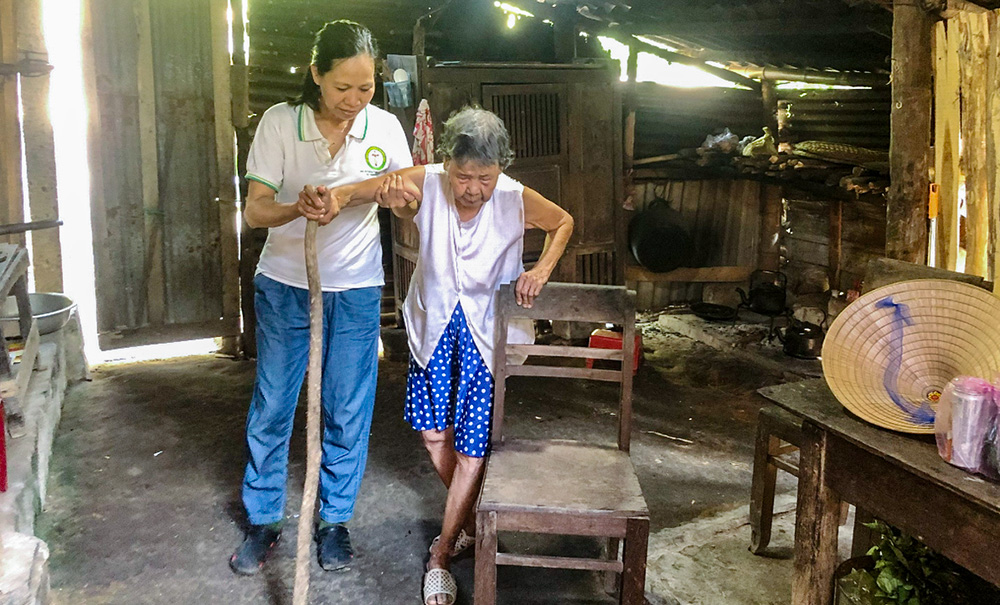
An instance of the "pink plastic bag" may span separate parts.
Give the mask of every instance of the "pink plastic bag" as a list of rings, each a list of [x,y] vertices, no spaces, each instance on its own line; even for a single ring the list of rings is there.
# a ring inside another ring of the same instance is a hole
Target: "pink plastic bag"
[[[935,434],[939,453],[946,462],[972,472],[995,476],[995,469],[988,468],[985,452],[988,437],[995,432],[997,409],[994,400],[995,389],[988,381],[968,376],[961,376],[952,380],[942,393],[935,419]]]

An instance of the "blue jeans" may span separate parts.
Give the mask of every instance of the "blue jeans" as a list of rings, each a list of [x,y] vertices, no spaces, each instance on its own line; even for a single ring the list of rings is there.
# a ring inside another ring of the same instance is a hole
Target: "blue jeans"
[[[319,495],[321,519],[332,523],[345,522],[351,517],[366,462],[377,375],[381,287],[370,287],[338,292],[323,292],[324,326],[322,393],[323,425]],[[242,491],[244,505],[251,524],[270,524],[284,519],[289,445],[296,406],[308,363],[309,333],[309,303],[307,290],[288,286],[258,274],[254,280],[255,289],[256,335],[258,351],[257,374],[246,426],[248,457]]]

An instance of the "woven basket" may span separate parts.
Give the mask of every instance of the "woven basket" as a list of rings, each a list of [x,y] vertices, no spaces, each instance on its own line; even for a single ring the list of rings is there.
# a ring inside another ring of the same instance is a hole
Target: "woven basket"
[[[1000,368],[1000,299],[980,287],[947,280],[926,279],[900,282],[868,292],[845,309],[833,323],[824,341],[822,360],[824,374],[832,392],[847,409],[864,420],[885,428],[908,433],[933,433],[933,412],[943,389],[952,378],[964,374],[990,380]]]
[[[792,153],[796,155],[835,162],[860,165],[875,165],[888,164],[889,157],[887,152],[868,149],[847,144],[833,143],[822,141],[804,141],[794,145]]]

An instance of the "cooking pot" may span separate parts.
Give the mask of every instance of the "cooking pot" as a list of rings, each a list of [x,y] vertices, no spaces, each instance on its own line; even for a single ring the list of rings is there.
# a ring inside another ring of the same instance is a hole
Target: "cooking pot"
[[[686,265],[690,261],[693,248],[693,243],[682,215],[671,207],[666,200],[657,198],[648,203],[645,209],[635,215],[629,223],[629,240],[630,248],[637,261],[648,270],[655,272],[667,272]]]
[[[699,318],[709,321],[731,322],[735,320],[737,316],[737,309],[729,306],[715,304],[704,302],[698,302],[690,305],[691,311]]]
[[[783,345],[783,352],[790,356],[803,359],[816,359],[821,355],[824,333],[821,325],[798,321],[793,317],[783,333],[779,331],[775,332]]]
[[[787,277],[782,272],[765,270],[758,270],[751,273],[749,294],[741,288],[735,288],[741,298],[741,306],[749,308],[753,312],[772,317],[785,313]]]

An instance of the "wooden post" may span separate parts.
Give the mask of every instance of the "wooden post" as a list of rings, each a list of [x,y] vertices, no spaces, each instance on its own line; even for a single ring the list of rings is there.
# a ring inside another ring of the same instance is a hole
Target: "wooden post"
[[[412,53],[418,57],[426,55],[426,33],[424,23],[424,17],[420,17],[415,23],[413,32],[412,49]]]
[[[48,109],[50,79],[47,72],[48,56],[43,33],[40,0],[18,0],[17,10],[18,44],[21,59],[32,61],[31,73],[21,77],[21,104],[23,111],[23,124],[28,196],[31,221],[58,220],[57,181],[53,131]],[[61,248],[58,229],[46,229],[31,232],[33,270],[36,290],[46,292],[63,292]]]
[[[956,271],[959,249],[959,185],[960,171],[959,162],[960,104],[959,43],[958,28],[955,22],[941,21],[935,24],[935,62],[934,91],[935,125],[935,180],[939,187],[939,211],[937,219],[937,267]]]
[[[236,172],[239,177],[241,200],[246,200],[247,185],[244,174],[251,141],[250,122],[248,66],[249,60],[249,48],[245,47],[246,24],[243,19],[246,9],[246,0],[230,0],[233,12],[232,34],[234,43],[233,48],[231,74],[232,102],[232,116],[237,142]],[[256,323],[253,301],[254,292],[253,281],[255,266],[251,260],[254,243],[254,232],[246,223],[241,214],[240,250],[241,254],[239,266],[241,311],[243,317],[240,349],[244,357],[256,357],[255,327]]]
[[[967,220],[967,256],[965,272],[986,277],[988,264],[989,232],[989,207],[988,180],[986,172],[986,143],[984,135],[986,131],[987,63],[988,42],[986,29],[985,14],[962,12],[958,18],[959,30],[961,34],[961,51],[960,55],[962,108],[961,127],[963,145],[961,163],[965,175]]]
[[[991,222],[994,259],[993,269],[994,292],[1000,292],[1000,282],[997,278],[1000,273],[1000,228],[997,228],[997,222],[1000,218],[1000,17],[995,11],[988,14],[989,46],[987,57],[987,127],[986,134],[987,156],[986,161],[992,218]]]
[[[783,188],[775,185],[762,185],[761,192],[761,224],[760,228],[761,240],[759,254],[759,268],[769,270],[778,270],[780,266],[780,243],[779,245],[783,205]]]
[[[141,175],[145,230],[145,260],[146,302],[145,309],[147,320],[152,325],[162,325],[165,320],[165,300],[166,292],[163,261],[163,233],[164,211],[160,199],[156,107],[153,48],[150,9],[148,1],[140,0],[132,3],[135,19],[138,55],[136,72],[138,100],[139,147],[141,158]]]
[[[624,101],[625,121],[623,143],[623,173],[625,181],[623,207],[627,210],[634,209],[633,199],[634,195],[634,183],[632,174],[635,150],[636,92],[637,59],[638,49],[635,45],[629,45],[629,54],[626,67],[627,77],[626,91]]]
[[[774,136],[776,145],[779,141],[779,124],[777,116],[778,108],[778,97],[776,87],[776,83],[772,80],[762,80],[761,88],[764,118],[764,124],[770,128]]]
[[[843,200],[834,200],[829,203],[829,235],[828,260],[830,287],[840,291],[842,247],[843,215]]]
[[[576,53],[577,30],[576,25],[577,12],[574,4],[560,4],[555,6],[554,33],[554,41],[556,61],[562,63],[570,63],[575,59]]]
[[[21,148],[21,126],[18,111],[18,76],[16,75],[0,76],[0,223],[17,223],[24,221],[23,208]],[[18,63],[17,40],[17,12],[14,0],[0,0],[0,63],[13,64]],[[23,233],[6,236],[9,242],[23,245],[26,239]]]
[[[234,132],[231,61],[227,42],[231,33],[227,18],[229,0],[212,0],[210,13],[211,25],[216,157],[215,187],[219,216],[220,251],[222,272],[222,306],[223,318],[238,318],[240,314],[239,244],[236,232],[236,223],[238,219],[237,194],[235,183],[236,165],[236,136]],[[222,340],[220,352],[233,355],[238,353],[241,339],[236,335],[227,335]],[[234,14],[234,21],[242,18]]]
[[[891,142],[890,147],[890,172],[892,181],[887,202],[887,224],[886,255],[891,258],[923,264],[926,258],[927,238],[926,216],[929,191],[929,180],[932,73],[932,16],[918,3],[896,3],[893,14]]]

